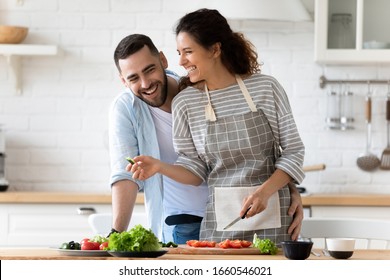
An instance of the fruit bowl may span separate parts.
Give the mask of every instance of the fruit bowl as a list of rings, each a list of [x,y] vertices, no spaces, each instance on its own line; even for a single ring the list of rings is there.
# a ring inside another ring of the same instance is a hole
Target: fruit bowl
[[[0,25],[0,44],[18,44],[22,42],[26,37],[28,33],[28,28],[26,27],[18,26],[14,26]]]

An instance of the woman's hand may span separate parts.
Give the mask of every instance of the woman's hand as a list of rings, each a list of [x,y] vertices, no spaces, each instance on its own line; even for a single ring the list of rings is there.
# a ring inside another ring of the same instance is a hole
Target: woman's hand
[[[133,173],[132,178],[135,179],[141,180],[145,180],[149,178],[159,172],[161,161],[154,158],[150,156],[145,156],[141,155],[134,158],[133,159],[135,163],[133,164],[129,163],[126,167],[126,170]]]
[[[250,218],[263,211],[267,208],[269,199],[272,195],[273,194],[262,185],[255,192],[244,199],[243,207],[242,208],[240,214],[240,216],[244,215],[245,212],[250,206],[251,208],[248,212],[245,217]]]
[[[291,202],[290,206],[288,210],[288,215],[293,217],[293,220],[288,229],[288,233],[291,235],[291,239],[293,240],[297,240],[299,236],[301,229],[302,221],[304,217],[303,205],[302,204],[301,196],[296,187],[294,183],[289,183],[289,186],[291,198]]]

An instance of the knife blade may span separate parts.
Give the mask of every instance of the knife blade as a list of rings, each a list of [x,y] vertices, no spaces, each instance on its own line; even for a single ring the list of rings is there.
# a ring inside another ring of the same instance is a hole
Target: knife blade
[[[233,221],[223,228],[223,230],[225,230],[229,228],[242,219],[244,219],[247,213],[251,208],[252,207],[249,207],[242,216],[240,216],[233,220]]]

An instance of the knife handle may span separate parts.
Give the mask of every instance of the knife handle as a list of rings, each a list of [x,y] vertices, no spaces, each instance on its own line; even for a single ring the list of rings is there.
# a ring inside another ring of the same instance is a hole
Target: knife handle
[[[243,215],[242,217],[241,215],[241,219],[244,219],[246,215],[251,208],[251,205],[245,212]]]

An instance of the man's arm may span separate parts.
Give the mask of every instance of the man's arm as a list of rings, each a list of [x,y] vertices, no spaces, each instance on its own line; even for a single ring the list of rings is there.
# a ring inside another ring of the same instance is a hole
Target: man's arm
[[[292,240],[297,240],[299,236],[301,229],[302,221],[304,217],[303,208],[301,197],[294,183],[289,183],[288,185],[290,190],[291,200],[291,204],[288,210],[288,214],[289,216],[293,216],[293,220],[288,230],[288,232],[291,236]]]
[[[132,214],[137,196],[138,192],[138,188],[137,184],[132,181],[128,180],[122,180],[117,182],[112,185],[112,214],[113,212],[112,228],[119,232],[126,231],[129,225]]]

